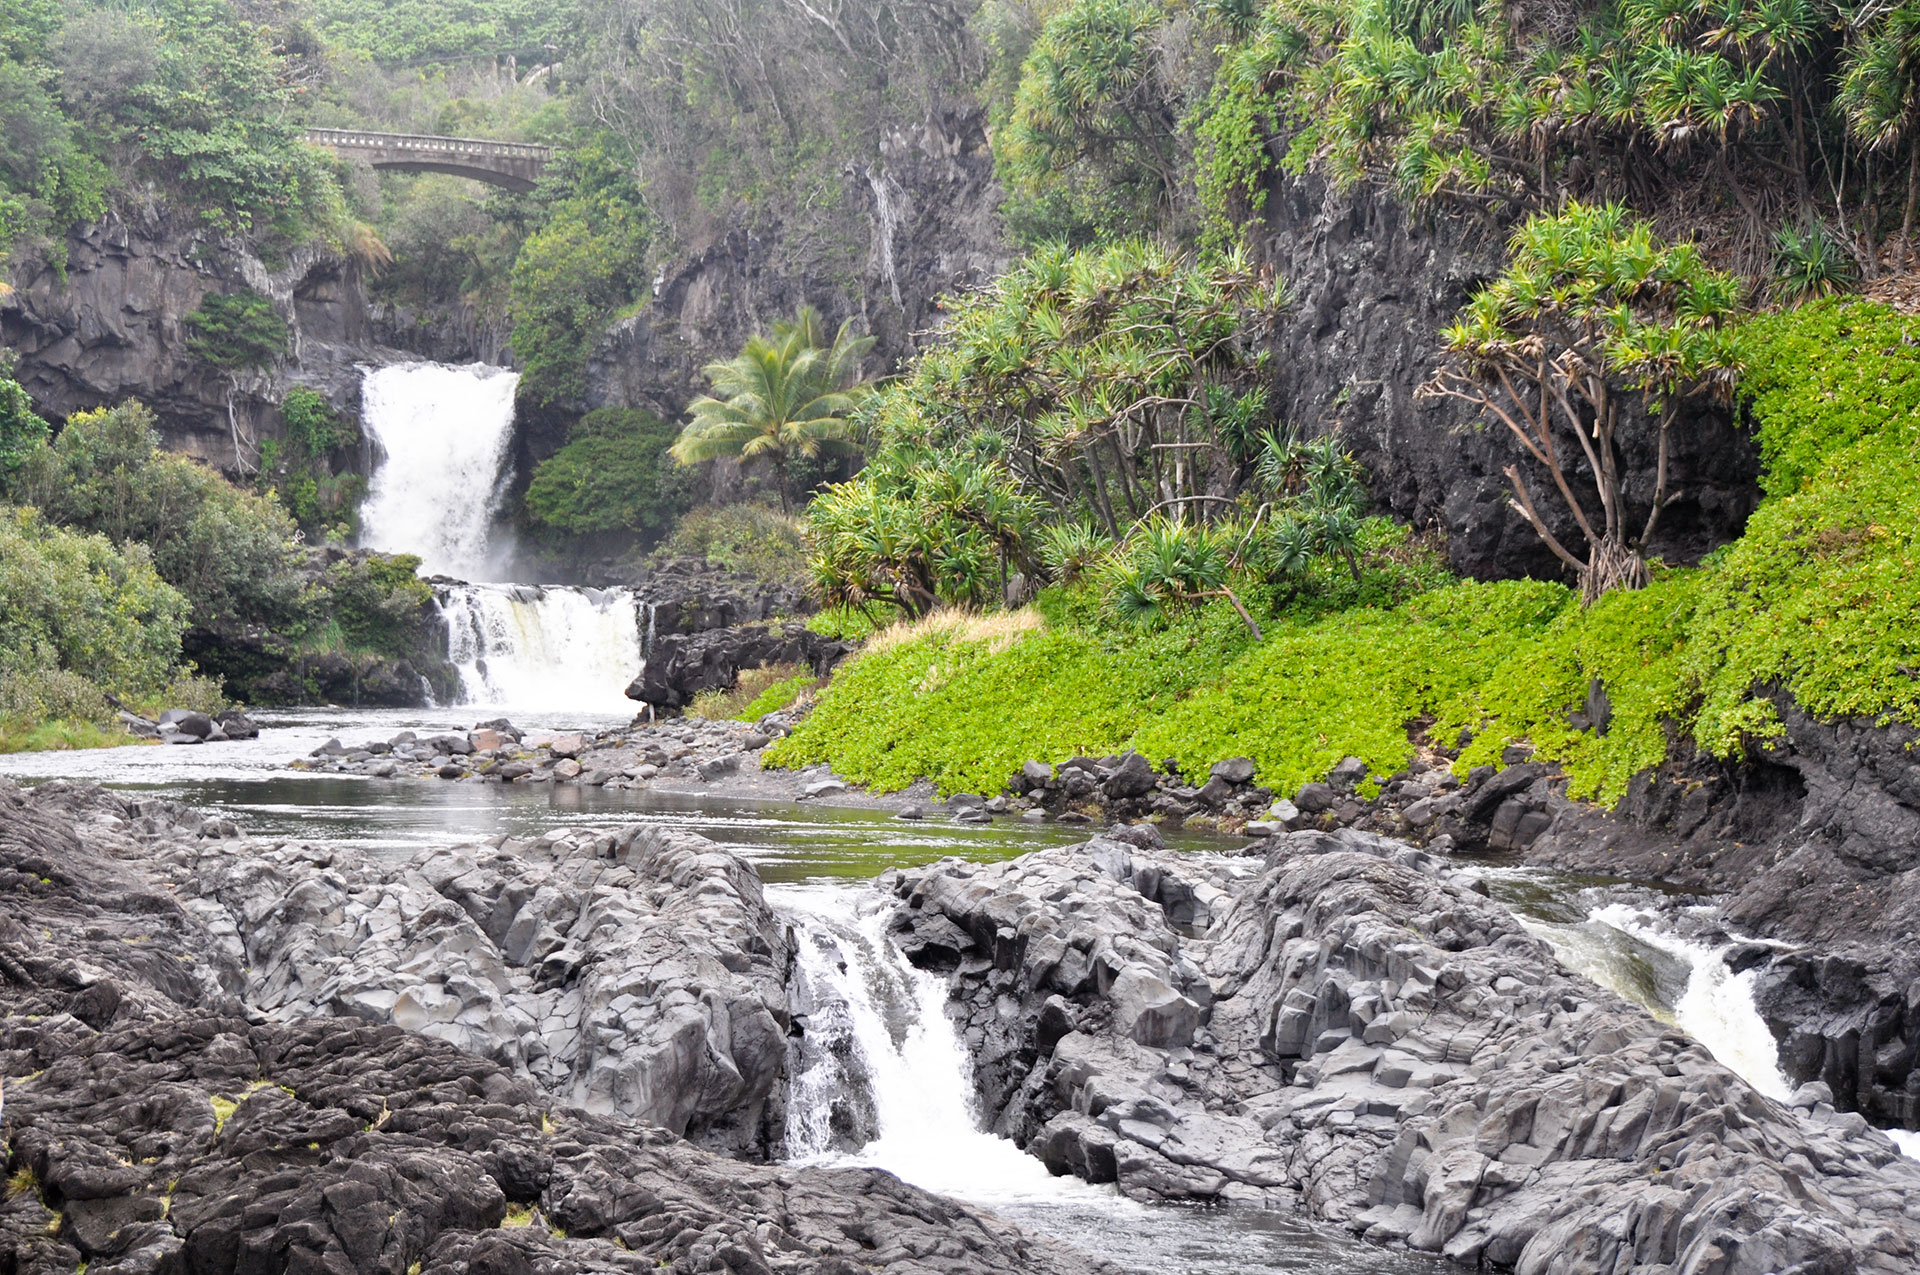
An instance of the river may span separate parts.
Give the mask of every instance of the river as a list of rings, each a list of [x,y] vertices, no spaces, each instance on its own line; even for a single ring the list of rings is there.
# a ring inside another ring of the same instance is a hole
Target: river
[[[1009,820],[977,826],[935,818],[914,823],[869,809],[706,797],[686,792],[329,777],[290,772],[285,765],[325,743],[460,730],[502,714],[524,729],[589,729],[626,722],[632,709],[621,693],[646,655],[649,619],[631,593],[499,583],[511,555],[494,528],[507,477],[513,377],[502,370],[417,364],[367,370],[368,427],[382,454],[364,514],[366,544],[424,554],[425,570],[455,572],[486,583],[435,582],[467,704],[415,710],[260,710],[257,741],[0,756],[0,773],[28,783],[67,778],[154,793],[232,817],[255,837],[349,845],[399,860],[430,847],[591,824],[662,822],[699,832],[753,861],[799,938],[802,975],[840,980],[848,1017],[843,1029],[866,1061],[879,1136],[855,1154],[831,1152],[818,1134],[823,1098],[817,1078],[795,1076],[788,1140],[803,1161],[864,1163],[995,1210],[1142,1275],[1250,1275],[1259,1271],[1339,1275],[1414,1275],[1448,1268],[1426,1257],[1369,1247],[1342,1231],[1273,1212],[1136,1206],[1110,1189],[1049,1176],[1037,1160],[979,1129],[968,1057],[943,1009],[945,986],[908,965],[884,935],[873,877],[888,867],[925,864],[949,855],[994,860],[1085,839],[1086,829]],[[1666,933],[1661,913],[1623,884],[1493,863],[1482,870],[1489,887],[1571,966],[1689,1032],[1764,1092],[1785,1096],[1773,1040],[1753,1009],[1749,976],[1732,976],[1716,950]],[[1241,849],[1245,844],[1193,836],[1174,843],[1197,854]]]

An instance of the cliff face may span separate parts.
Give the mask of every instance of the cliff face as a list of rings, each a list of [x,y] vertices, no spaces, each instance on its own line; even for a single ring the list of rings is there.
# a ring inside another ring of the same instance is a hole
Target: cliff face
[[[67,240],[63,270],[50,262],[26,262],[16,269],[11,293],[0,297],[0,343],[18,354],[18,378],[43,411],[54,418],[139,397],[156,411],[165,445],[232,475],[252,471],[260,443],[281,431],[278,403],[292,385],[312,385],[339,410],[358,416],[360,363],[410,359],[505,362],[506,343],[503,325],[468,310],[430,315],[368,304],[357,263],[320,249],[303,249],[272,266],[239,243],[211,238],[189,221],[150,207],[76,228]],[[188,351],[186,319],[209,294],[237,291],[246,286],[272,299],[290,331],[288,354],[270,369],[228,374]]]
[[[592,354],[588,406],[638,406],[672,417],[703,387],[698,368],[712,359],[731,356],[751,336],[810,302],[834,323],[849,318],[877,338],[869,369],[888,373],[921,345],[926,333],[940,322],[939,297],[987,283],[1013,260],[998,221],[999,194],[986,133],[984,110],[959,103],[893,133],[882,147],[881,163],[844,169],[841,214],[827,218],[804,210],[734,215],[706,240],[689,244],[683,259],[662,271],[653,297],[640,313],[615,325]]]
[[[1444,535],[1453,568],[1474,578],[1559,577],[1559,566],[1525,522],[1508,507],[1503,466],[1521,459],[1531,488],[1540,492],[1549,481],[1501,426],[1482,426],[1461,402],[1418,403],[1414,394],[1440,361],[1438,331],[1501,265],[1508,228],[1469,218],[1412,216],[1393,199],[1365,190],[1338,193],[1316,178],[1282,176],[1270,183],[1260,253],[1288,280],[1290,300],[1274,350],[1275,393],[1284,418],[1314,434],[1337,430],[1367,468],[1374,497],[1395,517]],[[1669,488],[1680,498],[1663,513],[1652,549],[1671,563],[1691,562],[1738,535],[1758,500],[1758,456],[1748,432],[1730,408],[1690,412],[1673,433]],[[1623,429],[1623,464],[1631,527],[1644,521],[1654,482],[1657,434],[1643,416]],[[1581,543],[1571,518],[1544,499],[1543,510],[1570,548]],[[1589,476],[1576,473],[1572,485],[1598,510]]]

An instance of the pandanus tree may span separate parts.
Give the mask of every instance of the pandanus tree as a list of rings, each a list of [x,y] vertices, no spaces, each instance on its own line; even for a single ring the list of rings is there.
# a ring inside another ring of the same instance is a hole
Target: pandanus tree
[[[1441,332],[1448,359],[1421,389],[1422,397],[1462,399],[1504,427],[1544,472],[1586,544],[1583,557],[1557,535],[1518,462],[1505,466],[1513,508],[1579,580],[1583,599],[1589,602],[1615,588],[1638,588],[1648,582],[1647,549],[1662,515],[1683,493],[1670,490],[1670,444],[1683,402],[1704,396],[1729,397],[1738,374],[1738,350],[1728,323],[1741,300],[1742,286],[1732,275],[1710,268],[1690,244],[1664,244],[1622,206],[1570,204],[1563,213],[1535,215],[1512,237],[1507,271],[1474,295],[1457,320]],[[1631,491],[1619,444],[1626,416],[1638,406],[1653,414],[1658,446],[1651,491]],[[1583,499],[1575,485],[1592,487]]]
[[[690,419],[669,452],[681,466],[722,458],[767,462],[774,471],[783,508],[790,508],[789,470],[793,460],[856,447],[852,416],[869,387],[860,380],[860,362],[875,343],[871,336],[855,336],[849,320],[828,340],[821,314],[808,305],[792,321],[776,324],[772,337],[753,336],[737,357],[709,364],[704,370],[713,391],[690,405]]]

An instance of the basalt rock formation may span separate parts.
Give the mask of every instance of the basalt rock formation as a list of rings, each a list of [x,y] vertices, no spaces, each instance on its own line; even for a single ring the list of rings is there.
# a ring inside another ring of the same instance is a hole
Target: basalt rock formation
[[[826,638],[797,623],[753,624],[657,638],[637,679],[627,688],[626,697],[648,705],[659,714],[674,715],[686,708],[700,692],[733,687],[741,670],[780,664],[802,664],[821,677],[852,650],[850,643]]]
[[[1807,1096],[1802,1111],[1763,1097],[1691,1041],[1621,999],[1563,971],[1547,948],[1464,875],[1410,846],[1357,832],[1283,834],[1263,861],[1198,860],[1161,851],[1149,829],[1122,829],[1084,845],[988,866],[951,862],[893,875],[898,939],[917,965],[947,971],[993,1125],[1050,1165],[1145,1199],[1292,1203],[1371,1238],[1537,1275],[1649,1270],[1774,1275],[1784,1271],[1907,1271],[1920,1261],[1920,1169],[1863,1120]]]
[[[485,863],[446,880],[446,895],[420,882],[381,883],[364,864],[318,863],[287,847],[276,856],[236,838],[231,824],[163,802],[53,784],[28,794],[0,783],[0,1073],[10,1188],[0,1208],[0,1253],[9,1272],[69,1272],[83,1265],[127,1275],[305,1270],[371,1275],[696,1272],[933,1275],[1088,1274],[1107,1269],[876,1171],[765,1168],[714,1155],[649,1122],[561,1106],[530,1076],[448,1043],[482,1028],[474,1019],[433,1033],[329,1014],[310,977],[328,977],[366,1012],[371,959],[409,962],[391,973],[486,1001],[492,993],[464,985],[486,974],[486,939],[467,909],[490,897],[501,908]],[[751,906],[748,870],[663,848],[658,857],[676,861],[633,889],[631,866],[602,865],[585,910],[608,936],[609,977],[660,933],[639,916],[643,896],[687,926],[720,930]],[[670,962],[633,1006],[597,1008],[593,1032],[618,1036],[627,1015],[694,1024],[715,998],[675,983]],[[168,872],[203,857],[227,860],[226,876],[182,898]],[[516,918],[567,887],[565,869],[548,863]],[[702,1042],[682,1034],[687,1058],[698,1061]]]

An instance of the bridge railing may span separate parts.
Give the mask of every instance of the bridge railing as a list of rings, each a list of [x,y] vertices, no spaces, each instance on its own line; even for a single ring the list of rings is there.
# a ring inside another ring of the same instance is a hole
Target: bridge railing
[[[476,158],[524,159],[545,162],[552,158],[552,148],[535,144],[437,136],[400,134],[345,129],[311,128],[305,131],[305,138],[313,144],[338,149],[397,151]]]

